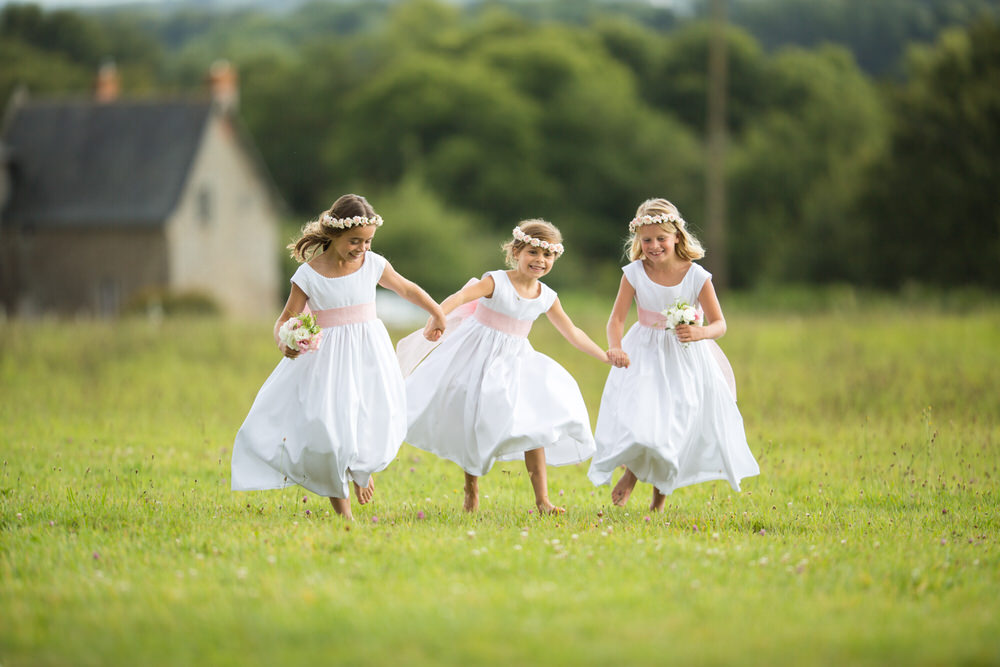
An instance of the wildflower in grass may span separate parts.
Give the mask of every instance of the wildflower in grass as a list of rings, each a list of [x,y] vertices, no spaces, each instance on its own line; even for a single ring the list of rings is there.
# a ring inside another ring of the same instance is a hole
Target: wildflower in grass
[[[470,538],[476,537],[475,536],[476,534],[474,530],[470,530],[467,532],[467,536]]]
[[[94,560],[99,560],[100,558],[100,556],[98,552],[96,551],[94,551],[92,556]]]
[[[644,521],[648,523],[649,522],[651,521],[650,515],[649,517],[648,515],[644,517]]]
[[[307,510],[309,509],[305,510],[305,514],[306,516],[310,516],[311,514],[311,510]]]
[[[305,503],[307,503],[308,499],[308,496],[303,496],[302,498],[302,502]]]
[[[371,518],[371,522],[374,523],[378,523],[379,520],[377,515],[373,515]]]

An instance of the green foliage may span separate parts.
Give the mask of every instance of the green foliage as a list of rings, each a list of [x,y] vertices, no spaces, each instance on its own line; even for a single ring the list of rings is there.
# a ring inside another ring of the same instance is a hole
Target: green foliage
[[[847,51],[829,46],[813,51],[790,49],[775,54],[763,74],[769,82],[769,99],[775,102],[759,116],[734,148],[731,172],[731,259],[734,284],[773,283],[788,280],[818,283],[841,281],[865,281],[870,240],[860,215],[861,201],[869,185],[870,168],[882,154],[887,123],[883,106],[875,88],[856,66]]]
[[[884,284],[895,284],[911,278],[941,285],[977,284],[1000,288],[1000,204],[995,196],[1000,189],[1000,22],[986,19],[967,31],[948,31],[933,48],[915,51],[910,59],[911,81],[894,96],[894,125],[890,147],[874,177],[872,213],[878,214],[871,227],[879,248],[894,247],[873,267]]]
[[[176,291],[159,288],[149,288],[138,291],[123,308],[123,315],[130,316],[150,317],[154,319],[165,316],[174,317],[207,316],[216,316],[220,314],[221,310],[217,302],[210,296],[198,291]]]
[[[65,323],[59,327],[17,322],[0,323],[0,648],[5,664],[144,665],[212,664],[245,666],[305,663],[323,654],[345,664],[661,664],[667,655],[679,664],[929,665],[994,663],[1000,634],[998,489],[1000,313],[996,305],[929,319],[925,307],[868,306],[863,301],[847,312],[788,313],[757,307],[729,315],[729,334],[721,341],[737,372],[742,415],[762,473],[736,493],[718,481],[676,491],[661,517],[644,511],[650,488],[640,484],[626,508],[611,507],[608,488],[593,488],[582,465],[549,469],[549,493],[570,511],[558,519],[529,514],[532,496],[524,466],[501,463],[481,481],[482,509],[474,517],[461,513],[461,473],[455,466],[407,446],[377,481],[375,503],[354,509],[356,522],[349,526],[329,514],[327,501],[298,488],[244,494],[228,490],[231,442],[259,387],[278,359],[267,322],[252,325],[200,320]],[[594,416],[607,368],[573,349],[544,321],[532,330],[532,344],[572,371]],[[567,309],[590,335],[600,337],[610,303],[566,294]]]
[[[499,251],[500,238],[484,231],[481,221],[462,211],[453,209],[437,198],[412,174],[392,188],[369,199],[387,222],[379,228],[372,248],[387,258],[398,272],[417,283],[439,301],[460,288],[469,278],[481,276],[484,272],[503,267],[503,257]]]
[[[86,93],[98,63],[109,57],[117,60],[126,96],[204,95],[205,71],[219,57],[234,61],[241,76],[241,112],[283,195],[299,218],[309,218],[343,191],[392,192],[418,181],[431,199],[491,238],[526,217],[546,217],[563,229],[569,250],[553,279],[557,282],[616,276],[624,227],[638,203],[653,195],[672,199],[698,232],[703,216],[706,63],[710,29],[700,1],[692,17],[643,2],[563,0],[454,3],[438,0],[362,1],[304,3],[282,12],[259,5],[221,10],[190,6],[156,10],[140,6],[91,13],[43,10],[29,5],[6,5],[0,13],[0,96],[6,100],[19,83],[36,95]],[[728,261],[733,284],[747,287],[791,282],[885,284],[927,280],[997,286],[998,216],[991,194],[997,189],[995,22],[959,29],[896,72],[894,64],[907,43],[935,38],[943,26],[970,26],[979,15],[996,16],[1000,0],[733,0],[726,37],[728,56]],[[904,75],[906,81],[875,84],[863,70]],[[934,224],[948,228],[944,241]]]
[[[733,0],[730,14],[733,21],[747,29],[770,50],[787,45],[799,45],[812,48],[827,42],[842,44],[849,49],[864,70],[879,75],[896,71],[909,44],[916,42],[931,42],[942,29],[973,23],[980,16],[989,13],[996,14],[1000,8],[999,0],[835,0]]]

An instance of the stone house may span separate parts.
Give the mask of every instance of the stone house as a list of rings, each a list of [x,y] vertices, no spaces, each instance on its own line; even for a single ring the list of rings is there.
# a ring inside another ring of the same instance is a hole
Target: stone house
[[[283,205],[257,152],[237,116],[238,89],[235,71],[227,63],[216,63],[210,72],[211,95],[203,100],[144,101],[119,99],[115,67],[102,67],[93,100],[11,100],[0,135],[0,301],[8,316],[68,315],[113,316],[136,299],[189,293],[209,298],[226,314],[243,318],[273,317],[280,307],[279,226]]]

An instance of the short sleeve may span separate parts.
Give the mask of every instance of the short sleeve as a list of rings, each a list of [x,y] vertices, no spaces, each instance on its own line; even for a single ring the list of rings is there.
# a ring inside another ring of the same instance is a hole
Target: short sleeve
[[[636,271],[641,270],[641,265],[640,267],[641,260],[636,260],[627,265],[622,267],[622,271],[631,286],[635,289],[638,286],[639,276]]]
[[[303,263],[297,269],[290,279],[290,283],[297,285],[308,297],[311,291],[310,286],[310,272],[305,263]]]
[[[712,278],[712,274],[697,263],[692,263],[691,271],[692,275],[692,286],[693,284],[696,298],[704,286],[705,282]]]
[[[375,276],[376,282],[381,279],[382,274],[388,261],[384,257],[370,250],[366,254],[366,262],[371,262],[371,270]]]
[[[543,283],[541,283],[542,289],[541,297],[543,305],[543,312],[547,312],[554,303],[557,298],[557,293],[553,290]]]

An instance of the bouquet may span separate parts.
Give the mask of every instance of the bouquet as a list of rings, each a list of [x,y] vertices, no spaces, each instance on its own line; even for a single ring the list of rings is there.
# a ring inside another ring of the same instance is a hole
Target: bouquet
[[[688,325],[702,325],[704,317],[703,311],[700,306],[693,306],[685,301],[678,299],[674,304],[661,312],[666,319],[665,330],[674,330],[677,325],[685,324]],[[684,343],[684,348],[688,347],[689,343]]]
[[[286,320],[279,329],[278,334],[280,341],[284,343],[287,348],[297,350],[302,353],[318,349],[322,334],[322,329],[317,325],[314,314],[305,312]]]

